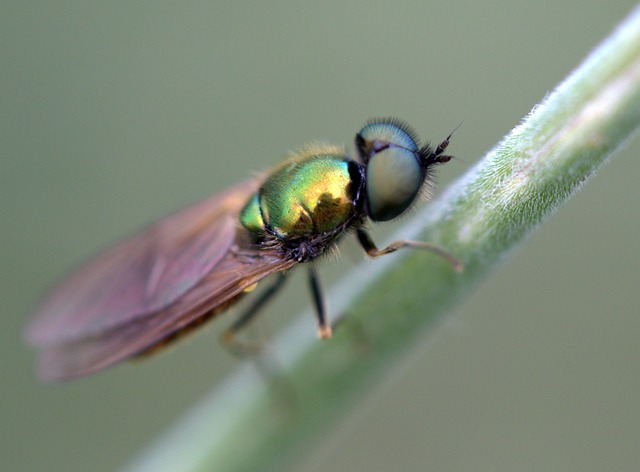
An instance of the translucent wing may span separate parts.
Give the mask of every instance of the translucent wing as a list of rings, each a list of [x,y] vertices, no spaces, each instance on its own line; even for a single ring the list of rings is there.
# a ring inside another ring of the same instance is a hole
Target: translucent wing
[[[249,197],[259,186],[260,178],[241,184],[158,221],[140,233],[118,244],[75,272],[51,293],[44,301],[27,330],[27,340],[42,350],[38,371],[44,379],[60,380],[88,374],[140,353],[169,338],[214,312],[220,312],[246,289],[272,272],[291,268],[295,262],[283,259],[277,251],[269,251],[253,246],[244,231],[237,226],[237,214]]]

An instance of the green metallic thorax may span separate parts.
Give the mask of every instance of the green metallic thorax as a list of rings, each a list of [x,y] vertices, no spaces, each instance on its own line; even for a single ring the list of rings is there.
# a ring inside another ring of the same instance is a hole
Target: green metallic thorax
[[[350,170],[354,164],[346,155],[342,148],[323,146],[316,146],[306,148],[287,160],[273,171],[256,194],[250,199],[240,214],[240,221],[243,226],[256,235],[263,235],[267,232],[274,235],[281,240],[288,240],[313,236],[338,231],[347,225],[356,213],[355,201],[360,182],[354,182]]]

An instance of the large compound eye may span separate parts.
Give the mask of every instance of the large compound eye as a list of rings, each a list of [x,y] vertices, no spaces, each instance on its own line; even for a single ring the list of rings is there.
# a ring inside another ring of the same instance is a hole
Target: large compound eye
[[[425,179],[425,172],[415,152],[399,147],[389,147],[373,155],[369,160],[366,169],[366,183],[367,211],[370,218],[375,221],[386,221],[397,217],[409,207],[415,199]]]
[[[364,126],[356,136],[356,145],[359,155],[365,164],[377,153],[388,147],[400,147],[414,152],[418,150],[417,140],[413,131],[406,125],[396,120],[391,119],[389,120],[379,120],[371,122]]]
[[[425,179],[425,170],[420,159],[419,148],[415,134],[408,126],[395,119],[370,121],[356,136],[356,145],[360,156],[366,167],[366,207],[369,217],[375,221],[386,221],[397,217],[407,209],[415,199]]]

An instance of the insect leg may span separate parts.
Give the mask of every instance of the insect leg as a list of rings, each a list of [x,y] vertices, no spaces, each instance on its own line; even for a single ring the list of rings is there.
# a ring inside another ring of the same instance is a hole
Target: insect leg
[[[259,346],[243,343],[237,340],[236,335],[252,321],[256,316],[273,297],[284,285],[284,283],[287,279],[287,272],[278,272],[274,283],[267,289],[263,291],[260,295],[235,321],[230,327],[225,330],[222,336],[222,341],[232,352],[243,355],[260,352]]]
[[[317,273],[314,267],[310,265],[309,270],[309,281],[313,299],[315,306],[315,310],[318,326],[318,336],[322,339],[326,339],[332,337],[332,328],[328,318],[328,313],[326,301],[320,283]]]
[[[360,227],[357,231],[357,237],[359,242],[368,255],[373,258],[394,252],[403,247],[409,247],[429,251],[443,258],[450,263],[453,269],[457,272],[463,271],[463,262],[445,250],[435,245],[426,242],[422,242],[406,240],[395,241],[383,249],[378,249],[368,233]]]

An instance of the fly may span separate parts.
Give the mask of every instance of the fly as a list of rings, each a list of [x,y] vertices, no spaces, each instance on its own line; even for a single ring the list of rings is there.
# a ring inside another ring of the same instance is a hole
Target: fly
[[[425,242],[399,241],[379,250],[366,230],[367,221],[389,221],[403,214],[430,185],[433,168],[452,159],[445,153],[451,134],[435,148],[418,144],[417,135],[405,124],[393,118],[369,121],[357,134],[355,140],[357,160],[350,157],[342,146],[306,145],[266,174],[238,184],[203,201],[162,219],[109,249],[73,273],[46,297],[27,328],[27,340],[40,351],[38,374],[45,380],[60,381],[91,374],[127,359],[151,353],[229,308],[267,276],[277,274],[274,281],[224,333],[224,339],[232,344],[236,334],[252,320],[260,309],[283,285],[287,275],[294,266],[316,260],[345,234],[353,233],[369,257],[378,257],[406,246],[432,251],[448,260],[455,270],[461,270],[462,263],[444,250]],[[316,271],[310,264],[309,277],[319,337],[330,338],[332,330]]]

